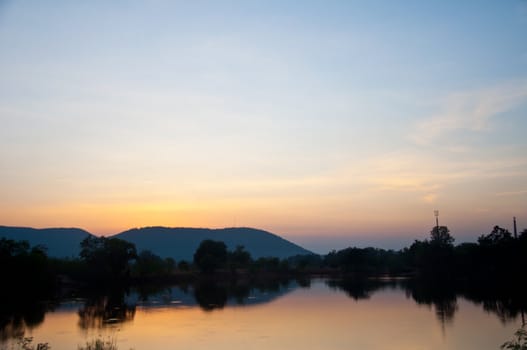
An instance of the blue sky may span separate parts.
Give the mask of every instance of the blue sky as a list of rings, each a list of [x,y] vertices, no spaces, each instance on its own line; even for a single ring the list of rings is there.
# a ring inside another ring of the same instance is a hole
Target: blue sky
[[[78,226],[103,235],[138,226],[251,226],[267,229],[315,249],[357,244],[396,246],[427,235],[434,221],[434,208],[459,241],[470,240],[498,225],[511,228],[512,216],[517,216],[521,228],[527,227],[527,140],[527,1],[372,2],[344,1],[200,1],[0,2],[0,223],[33,226]]]

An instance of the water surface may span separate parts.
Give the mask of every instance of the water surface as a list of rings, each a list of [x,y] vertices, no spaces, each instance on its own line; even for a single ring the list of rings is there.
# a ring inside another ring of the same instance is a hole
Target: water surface
[[[44,311],[40,321],[28,322],[21,315],[18,332],[34,338],[34,342],[48,342],[53,350],[74,349],[93,338],[111,338],[121,349],[250,349],[498,349],[503,342],[509,340],[522,323],[522,307],[498,298],[444,293],[438,288],[419,287],[408,282],[376,282],[332,281],[318,279],[310,281],[276,283],[271,286],[202,284],[194,286],[174,286],[151,291],[134,291],[124,294],[97,296],[86,299],[62,301],[50,310]],[[16,333],[16,322],[4,326],[2,333],[4,348],[10,342],[9,338]]]

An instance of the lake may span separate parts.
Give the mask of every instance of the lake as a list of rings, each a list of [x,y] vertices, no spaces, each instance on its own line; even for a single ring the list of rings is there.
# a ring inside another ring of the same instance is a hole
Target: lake
[[[58,301],[50,305],[35,304],[26,305],[24,310],[16,311],[7,299],[2,301],[3,312],[0,335],[0,348],[10,349],[15,335],[33,337],[33,344],[47,341],[53,350],[74,349],[92,339],[98,338],[109,339],[117,344],[119,350],[146,349],[371,349],[498,349],[502,343],[513,338],[514,332],[521,327],[525,309],[524,300],[492,289],[488,291],[454,288],[439,284],[425,285],[409,280],[341,280],[313,279],[308,280],[276,281],[258,284],[242,283],[218,284],[210,281],[192,285],[165,287],[148,290],[134,290]]]

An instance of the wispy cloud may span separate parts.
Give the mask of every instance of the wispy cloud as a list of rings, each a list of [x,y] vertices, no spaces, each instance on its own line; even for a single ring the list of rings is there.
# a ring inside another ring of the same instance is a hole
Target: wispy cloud
[[[526,166],[527,162],[523,157],[503,157],[502,159],[461,161],[454,159],[443,158],[438,161],[430,158],[428,153],[416,151],[395,152],[371,159],[365,167],[369,170],[370,175],[365,179],[365,183],[371,191],[383,193],[404,193],[412,197],[417,198],[426,203],[432,204],[441,199],[442,195],[450,188],[460,183],[468,184],[474,181],[493,181],[497,179],[505,179],[513,177],[521,177],[527,174]],[[498,195],[507,196],[526,194],[527,190],[522,190],[514,192],[505,192]]]
[[[438,113],[418,122],[412,130],[410,137],[413,141],[420,145],[431,144],[446,133],[458,130],[478,131],[489,130],[491,123],[491,119],[496,117],[502,113],[512,109],[523,102],[527,101],[527,81],[518,81],[488,88],[457,93],[447,96],[440,104]]]
[[[436,202],[437,198],[437,194],[435,193],[431,193],[424,195],[423,198],[422,198],[424,202],[429,203],[431,204]]]
[[[525,195],[527,194],[527,190],[517,190],[519,191],[515,191],[501,192],[496,194],[496,196],[514,196]]]

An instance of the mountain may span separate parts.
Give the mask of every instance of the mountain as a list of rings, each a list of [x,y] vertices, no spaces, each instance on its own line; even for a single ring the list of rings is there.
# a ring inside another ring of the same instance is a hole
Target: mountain
[[[47,254],[52,257],[59,257],[63,258],[68,257],[77,257],[80,251],[80,242],[85,238],[91,234],[79,228],[52,228],[38,229],[23,227],[14,227],[0,226],[0,238],[5,238],[15,240],[25,240],[29,242],[31,246],[40,245],[47,247]]]
[[[249,228],[230,228],[220,229],[186,228],[146,227],[147,228],[132,229],[113,236],[131,242],[135,244],[138,252],[142,250],[149,250],[162,257],[171,257],[178,261],[183,260],[192,261],[194,253],[202,241],[208,239],[225,242],[229,250],[233,250],[237,245],[243,245],[253,258],[270,257],[286,258],[292,256],[302,254],[311,254],[313,253],[274,234],[261,230]]]
[[[201,242],[206,239],[210,239],[224,242],[230,251],[239,245],[243,245],[253,258],[268,257],[284,258],[301,254],[311,254],[313,253],[274,234],[261,230],[249,228],[232,228],[218,229],[147,227],[146,228],[132,229],[113,236],[135,244],[138,252],[148,250],[164,258],[171,257],[178,261],[184,260],[192,261],[194,253]],[[27,240],[31,246],[42,245],[46,247],[48,255],[52,257],[77,257],[80,251],[80,242],[91,233],[77,228],[54,228],[38,229],[22,227],[14,227],[0,226],[0,238],[6,238],[16,240]]]

